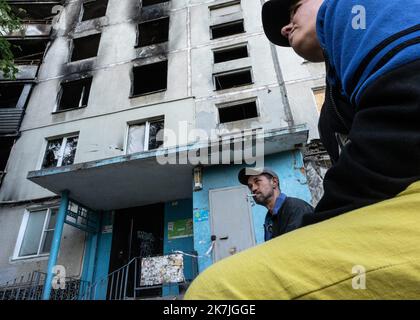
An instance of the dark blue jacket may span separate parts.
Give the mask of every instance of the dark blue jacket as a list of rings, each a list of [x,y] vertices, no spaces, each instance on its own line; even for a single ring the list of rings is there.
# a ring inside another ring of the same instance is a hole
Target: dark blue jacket
[[[359,103],[364,90],[372,84],[379,78],[390,71],[420,58],[420,0],[403,1],[399,0],[325,0],[319,11],[317,19],[317,33],[321,44],[329,60],[331,71],[328,76],[331,84],[341,86],[343,95],[355,105]],[[362,24],[360,18],[365,18]]]
[[[304,216],[313,214],[313,207],[306,202],[298,198],[288,197],[283,192],[276,201],[276,205],[274,209],[275,214],[267,213],[265,218],[264,231],[264,240],[267,241],[275,237],[302,227],[303,218]]]
[[[315,223],[347,212],[391,198],[406,189],[411,183],[420,180],[420,0],[389,0],[385,1],[373,0],[325,0],[319,11],[317,23],[317,31],[326,60],[327,72],[326,98],[320,115],[319,126],[320,137],[332,160],[333,166],[326,174],[324,180],[324,195],[315,209],[315,214],[305,217],[303,224]],[[352,11],[354,5],[362,5],[366,11],[366,30],[353,30],[352,21],[356,15]]]

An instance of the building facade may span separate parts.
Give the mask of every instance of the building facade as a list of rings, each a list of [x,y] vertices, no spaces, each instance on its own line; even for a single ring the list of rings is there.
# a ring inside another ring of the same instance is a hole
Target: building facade
[[[35,271],[44,276],[41,290],[44,298],[51,298],[57,291],[50,285],[53,275],[59,274],[70,282],[78,283],[79,298],[100,299],[177,295],[183,291],[182,285],[144,285],[139,257],[160,257],[175,253],[182,254],[184,272],[187,282],[214,262],[263,242],[263,222],[266,210],[252,202],[246,187],[239,184],[236,174],[245,166],[269,165],[279,173],[282,192],[312,202],[317,184],[312,187],[305,170],[305,145],[319,138],[316,127],[325,74],[323,64],[313,64],[300,59],[289,48],[275,48],[264,36],[260,16],[262,2],[247,0],[169,0],[98,0],[92,1],[72,0],[68,1],[9,1],[10,5],[19,8],[25,5],[27,14],[44,12],[42,28],[35,19],[24,21],[24,30],[18,35],[6,35],[12,41],[38,41],[27,55],[39,57],[36,63],[19,65],[17,81],[1,80],[0,126],[12,111],[19,115],[11,132],[1,131],[3,176],[0,192],[0,285]],[[3,92],[13,92],[14,96],[3,98]]]

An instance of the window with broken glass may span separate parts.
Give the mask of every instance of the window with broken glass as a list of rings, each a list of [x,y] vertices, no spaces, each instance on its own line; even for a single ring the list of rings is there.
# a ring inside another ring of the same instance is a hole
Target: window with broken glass
[[[149,45],[162,43],[168,41],[169,29],[169,17],[162,17],[160,18],[140,23],[138,26],[138,34],[137,47],[147,46]]]
[[[166,90],[167,86],[168,64],[168,60],[160,61],[160,62],[137,66],[133,67],[133,75],[132,90],[131,97],[134,97],[142,95],[155,93],[161,91]]]
[[[106,15],[107,6],[108,4],[108,0],[94,0],[90,1],[87,1],[83,3],[82,8],[83,13],[82,14],[82,21],[84,21],[98,18],[102,17]]]
[[[11,82],[13,83],[0,83],[0,108],[16,108],[20,99],[25,86],[25,84],[23,83],[15,83]]]
[[[92,77],[83,79],[72,81],[65,82],[61,84],[61,89],[59,97],[59,103],[57,109],[59,111],[73,109],[77,108],[86,107],[88,103],[89,97],[92,81]]]
[[[78,136],[69,136],[48,141],[47,147],[42,166],[42,168],[58,167],[73,164],[75,156],[78,140]]]
[[[92,58],[97,56],[101,37],[101,33],[95,34],[79,38],[73,39],[73,47],[71,57],[71,62]]]
[[[245,32],[243,14],[241,8],[241,1],[237,0],[229,1],[215,5],[209,6],[210,14],[210,23],[211,39],[216,39],[233,35]]]
[[[143,0],[142,3],[142,7],[144,7],[152,5],[161,3],[170,1],[168,0]]]
[[[220,123],[225,123],[242,120],[256,118],[258,117],[258,112],[256,103],[256,99],[252,101],[238,102],[231,104],[218,106],[219,117]]]
[[[236,70],[213,75],[215,87],[215,90],[221,90],[233,88],[245,85],[251,84],[253,83],[251,69],[247,67],[247,69]]]
[[[50,208],[38,211],[30,211],[26,212],[22,223],[20,235],[18,237],[18,243],[17,247],[16,258],[27,257],[35,257],[48,254],[50,250],[54,232],[57,212],[57,208]]]
[[[138,124],[134,124],[129,126],[128,134],[127,151],[128,154],[139,152],[147,151],[159,148],[163,145],[163,139],[164,119],[159,119],[161,120],[149,121]]]

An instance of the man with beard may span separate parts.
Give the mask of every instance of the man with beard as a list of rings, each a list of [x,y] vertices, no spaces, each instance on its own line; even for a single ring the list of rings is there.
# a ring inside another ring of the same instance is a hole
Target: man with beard
[[[238,179],[241,184],[248,186],[256,203],[265,206],[268,210],[265,218],[264,229],[264,240],[267,241],[278,236],[296,229],[302,226],[302,222],[304,214],[311,214],[313,210],[312,206],[300,199],[289,197],[285,194],[281,192],[278,175],[271,169],[266,167],[262,169],[242,168],[238,175]]]
[[[420,293],[420,172],[420,15],[420,0],[401,1],[397,0],[378,1],[368,0],[268,0],[262,8],[262,20],[265,34],[274,45],[292,47],[297,54],[312,62],[326,61],[326,98],[320,114],[319,127],[321,139],[334,164],[324,177],[324,195],[311,215],[305,215],[303,223],[304,227],[215,263],[198,276],[188,289],[185,299],[370,299],[420,299]]]

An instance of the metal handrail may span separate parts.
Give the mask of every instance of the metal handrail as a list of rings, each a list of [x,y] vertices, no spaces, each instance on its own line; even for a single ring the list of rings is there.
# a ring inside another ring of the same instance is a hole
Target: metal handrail
[[[99,286],[106,286],[106,293],[105,300],[124,300],[138,297],[137,296],[139,291],[142,290],[157,288],[162,288],[163,284],[156,286],[140,286],[137,275],[139,268],[138,264],[140,260],[146,257],[134,257],[126,264],[115,270],[107,275],[100,278],[87,287],[85,292],[77,298],[81,300],[89,300],[97,298],[97,290]],[[198,265],[196,259],[198,258],[193,258],[192,263],[192,273],[193,271],[192,279],[185,280],[184,283],[177,283],[177,285],[187,284],[195,278],[198,273]],[[134,271],[133,276],[133,285],[129,289],[128,282],[129,276],[131,271]],[[133,293],[133,297],[128,296],[129,291]],[[134,270],[130,268],[134,265]]]

